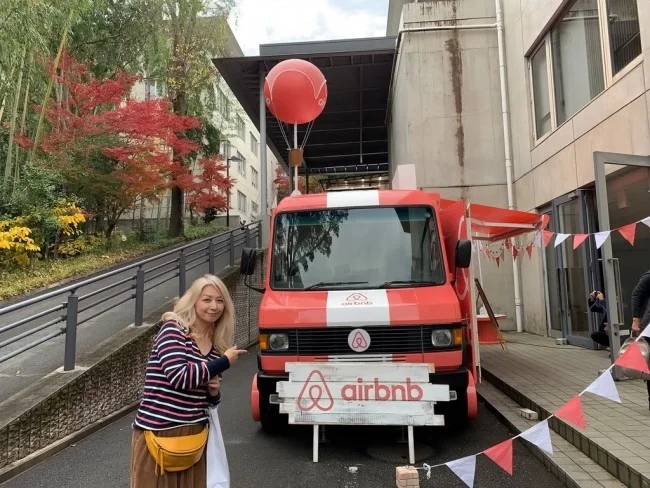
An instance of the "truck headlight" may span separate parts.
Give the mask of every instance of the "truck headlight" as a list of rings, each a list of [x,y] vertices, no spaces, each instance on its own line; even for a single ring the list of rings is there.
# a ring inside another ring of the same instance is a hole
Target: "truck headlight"
[[[270,334],[268,341],[269,349],[273,351],[281,351],[289,349],[289,339],[287,334]]]
[[[432,345],[436,347],[449,347],[452,343],[452,332],[448,329],[436,329],[432,331],[431,336]]]

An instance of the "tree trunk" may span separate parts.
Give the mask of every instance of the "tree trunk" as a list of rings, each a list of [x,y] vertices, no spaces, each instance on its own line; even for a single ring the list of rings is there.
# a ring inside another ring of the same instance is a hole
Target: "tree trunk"
[[[179,237],[184,236],[183,209],[183,192],[181,188],[177,186],[174,181],[171,191],[170,220],[169,237]],[[187,103],[186,94],[180,91],[175,97],[173,101],[173,107],[174,111],[177,115],[184,116],[187,114]],[[183,164],[183,160],[178,161]]]
[[[21,96],[26,54],[26,48],[25,46],[23,53],[19,70],[17,85],[15,90],[9,132],[9,137],[6,162],[3,183],[3,194],[7,191],[10,178],[11,178],[13,170],[13,158],[14,136],[16,130],[18,111]]]

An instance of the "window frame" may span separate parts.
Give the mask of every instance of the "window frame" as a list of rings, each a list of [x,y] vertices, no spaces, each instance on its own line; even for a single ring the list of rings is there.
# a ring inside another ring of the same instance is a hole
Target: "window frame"
[[[541,38],[526,57],[530,111],[532,119],[532,139],[534,148],[546,140],[563,125],[570,121],[588,105],[610,88],[618,81],[637,67],[644,59],[643,45],[640,54],[614,76],[612,73],[611,43],[608,20],[608,11],[607,0],[596,0],[599,20],[601,59],[603,66],[604,87],[603,91],[591,99],[564,122],[558,125],[555,91],[553,51],[552,53],[551,33],[558,23],[575,4],[579,0],[571,0],[559,11],[556,19],[549,25]],[[533,74],[533,58],[542,48],[546,49],[548,98],[550,103],[551,129],[541,136],[537,137],[537,118],[535,108],[535,90]],[[635,0],[637,4],[637,15],[638,13],[638,0]]]

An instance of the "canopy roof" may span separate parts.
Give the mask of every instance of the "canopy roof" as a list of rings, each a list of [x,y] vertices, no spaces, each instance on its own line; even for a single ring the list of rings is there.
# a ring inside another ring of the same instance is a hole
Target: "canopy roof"
[[[477,240],[496,241],[543,229],[548,225],[549,217],[544,215],[521,211],[470,203],[469,208],[470,231],[472,239]],[[457,201],[441,199],[441,208],[443,209],[458,202]]]
[[[310,173],[351,173],[388,172],[388,135],[386,122],[388,94],[395,51],[395,37],[390,37],[313,42],[260,45],[260,56],[219,58],[212,61],[256,127],[260,130],[260,78],[281,61],[292,58],[300,58],[311,62],[323,72],[328,84],[328,100],[323,112],[315,121],[305,145],[304,159],[305,163],[300,169],[301,174],[307,169]],[[280,161],[287,162],[288,150],[279,121],[266,109],[267,142],[265,141]],[[308,125],[298,126],[298,143],[302,143]],[[293,129],[284,124],[284,131],[292,143]]]

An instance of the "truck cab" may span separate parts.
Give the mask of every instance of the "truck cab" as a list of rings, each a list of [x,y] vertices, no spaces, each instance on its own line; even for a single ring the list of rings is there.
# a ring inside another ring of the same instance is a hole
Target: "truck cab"
[[[451,401],[439,406],[447,424],[463,423],[477,415],[476,376],[476,354],[472,331],[470,285],[467,273],[471,256],[471,242],[466,239],[465,204],[441,206],[440,195],[416,190],[358,190],[293,196],[283,199],[273,212],[259,314],[258,372],[253,379],[251,391],[252,416],[268,432],[275,432],[287,421],[274,401],[278,381],[287,381],[286,362],[297,362],[424,363],[429,365],[430,383],[450,385]],[[242,255],[241,269],[244,274],[253,274],[255,251],[247,248]]]

